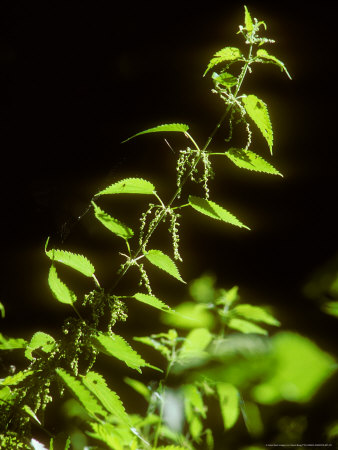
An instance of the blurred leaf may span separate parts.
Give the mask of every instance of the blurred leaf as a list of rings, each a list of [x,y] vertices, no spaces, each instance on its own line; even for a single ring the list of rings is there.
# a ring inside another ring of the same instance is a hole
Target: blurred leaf
[[[331,301],[333,302],[328,302],[324,304],[322,308],[324,312],[333,316],[338,317],[338,301]]]
[[[246,334],[252,333],[254,334],[258,334],[267,335],[268,333],[266,330],[257,325],[250,322],[246,320],[234,318],[231,318],[228,323],[227,322],[228,327]]]
[[[235,386],[231,384],[222,382],[218,382],[216,385],[222,415],[223,419],[224,427],[227,430],[234,426],[239,416],[239,393]]]
[[[266,380],[262,383],[253,388],[252,394],[255,400],[263,404],[273,404],[283,400],[292,401],[302,403],[309,401],[321,386],[337,369],[336,361],[327,353],[323,351],[313,342],[309,339],[295,333],[289,332],[281,332],[272,337],[272,358],[273,370]]]
[[[146,401],[149,401],[150,399],[150,391],[145,384],[137,380],[127,377],[125,377],[123,381],[127,384],[137,392],[144,397]]]
[[[189,285],[189,292],[191,296],[194,300],[198,302],[209,303],[213,302],[215,294],[215,287],[214,287],[216,279],[214,275],[204,275],[192,281]]]
[[[203,304],[197,304],[193,302],[184,302],[175,307],[176,315],[162,314],[160,315],[161,322],[169,326],[174,326],[172,327],[179,328],[190,329],[203,327],[206,328],[211,329],[214,327],[215,321],[213,314],[208,311]]]
[[[248,304],[240,304],[231,310],[231,313],[242,316],[246,319],[264,323],[276,326],[280,326],[280,322],[276,319],[270,314],[261,307],[255,306]]]

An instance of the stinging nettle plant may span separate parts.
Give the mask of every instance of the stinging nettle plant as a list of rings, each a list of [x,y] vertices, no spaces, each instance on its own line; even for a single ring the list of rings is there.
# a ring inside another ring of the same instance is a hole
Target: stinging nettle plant
[[[273,131],[266,103],[255,95],[241,93],[243,82],[256,64],[275,64],[291,78],[283,62],[268,52],[263,46],[275,42],[260,35],[266,24],[253,18],[245,6],[245,20],[238,32],[244,39],[243,49],[227,46],[216,53],[207,66],[203,76],[211,75],[214,93],[224,102],[224,113],[203,146],[199,145],[190,133],[188,125],[180,123],[162,124],[135,134],[123,142],[149,133],[181,133],[187,140],[187,147],[178,153],[176,181],[170,200],[165,204],[152,182],[141,178],[128,178],[116,181],[93,196],[88,208],[103,226],[122,239],[126,249],[118,252],[123,261],[111,285],[106,287],[101,285],[93,264],[85,256],[60,249],[50,248],[48,239],[45,248],[45,255],[52,261],[47,281],[55,298],[71,307],[74,313],[63,325],[61,338],[55,339],[45,332],[37,331],[29,341],[1,336],[1,348],[6,350],[23,349],[29,364],[27,368],[2,379],[0,394],[0,448],[33,448],[37,443],[32,434],[32,424],[47,432],[50,448],[78,448],[69,436],[60,447],[58,439],[44,429],[45,415],[50,414],[50,404],[68,391],[82,406],[86,418],[84,430],[88,439],[93,439],[93,448],[130,449],[174,449],[193,448],[205,441],[207,448],[213,448],[213,434],[211,428],[204,428],[203,421],[206,417],[205,397],[212,394],[218,398],[225,429],[231,428],[237,421],[241,396],[236,387],[228,383],[195,380],[185,383],[182,388],[186,421],[179,432],[171,429],[166,418],[170,389],[166,387],[169,377],[207,362],[226,334],[233,330],[242,333],[268,334],[257,322],[278,327],[279,322],[263,308],[244,304],[232,306],[239,299],[236,286],[229,290],[215,290],[212,301],[205,307],[211,311],[215,325],[214,332],[206,326],[191,326],[192,330],[181,337],[175,327],[158,334],[134,339],[159,351],[166,362],[164,369],[158,368],[144,360],[123,337],[113,331],[116,321],[127,321],[127,306],[136,301],[157,309],[169,317],[173,326],[183,320],[194,321],[173,309],[153,293],[146,267],[155,266],[180,282],[185,283],[181,275],[182,254],[179,245],[179,219],[185,208],[191,208],[198,213],[235,226],[249,228],[223,206],[213,201],[208,182],[214,175],[212,165],[221,155],[240,168],[275,175],[282,175],[274,166],[252,150],[252,136],[255,129],[265,138],[268,150],[272,156]],[[148,405],[146,416],[127,413],[119,397],[100,373],[92,370],[100,352],[119,360],[138,372],[146,367],[165,373],[158,383],[147,385],[139,380],[128,377],[125,382],[144,398]],[[139,195],[152,198],[147,208],[141,215],[137,234],[133,229],[103,210],[100,201],[104,196]],[[62,281],[58,273],[58,266],[63,264],[93,280],[94,287],[82,300]],[[165,222],[168,226],[169,236],[172,242],[172,254],[168,255],[160,249],[152,247],[151,241],[160,224]],[[128,294],[119,292],[120,281],[134,267],[140,274],[140,287],[132,288]],[[225,145],[222,152],[215,152],[211,146],[214,137],[225,125],[230,132],[224,139]],[[231,147],[232,131],[237,124],[244,127],[243,145],[239,147]],[[188,187],[191,181],[201,186],[201,196],[189,194]]]

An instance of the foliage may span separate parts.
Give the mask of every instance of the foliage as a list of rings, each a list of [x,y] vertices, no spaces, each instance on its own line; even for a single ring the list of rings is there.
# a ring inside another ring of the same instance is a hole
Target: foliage
[[[312,343],[293,333],[278,333],[270,340],[268,330],[281,325],[268,308],[241,302],[237,287],[226,289],[215,288],[213,278],[205,276],[190,284],[191,300],[172,307],[152,293],[152,286],[147,272],[148,268],[160,269],[169,277],[185,284],[179,245],[179,217],[185,208],[217,220],[243,228],[250,228],[223,206],[210,199],[209,184],[214,175],[211,162],[221,156],[243,169],[277,175],[282,175],[270,163],[251,150],[253,122],[264,138],[272,155],[273,131],[266,103],[254,94],[239,94],[246,76],[257,63],[276,65],[290,77],[284,64],[261,46],[274,42],[260,35],[265,23],[252,18],[245,6],[245,22],[238,32],[244,37],[246,48],[226,47],[217,52],[207,66],[204,75],[217,68],[211,75],[213,90],[225,104],[224,113],[204,145],[200,147],[189,132],[189,126],[181,123],[162,124],[137,133],[124,141],[152,133],[180,133],[188,142],[186,148],[180,151],[177,160],[176,189],[166,205],[152,182],[141,178],[126,178],[114,182],[94,195],[89,206],[98,222],[124,243],[126,253],[118,252],[124,259],[112,285],[103,287],[98,280],[95,268],[86,256],[61,249],[49,248],[49,238],[44,250],[51,263],[47,282],[56,300],[72,308],[74,314],[65,321],[60,338],[39,331],[28,341],[0,336],[0,348],[4,350],[23,349],[28,367],[1,380],[0,400],[1,448],[16,449],[42,448],[33,434],[38,427],[50,435],[49,448],[82,448],[86,445],[117,450],[154,448],[171,450],[192,449],[201,446],[211,449],[217,444],[209,422],[210,402],[217,402],[220,422],[225,431],[234,428],[241,416],[251,436],[259,436],[263,426],[258,405],[288,400],[306,402],[332,373],[333,360]],[[130,340],[112,331],[117,321],[127,321],[127,302],[132,308],[133,302],[158,311],[163,325],[163,331]],[[141,216],[139,230],[133,229],[103,209],[102,196],[137,195],[152,199]],[[126,365],[129,372],[124,381],[145,403],[146,407],[143,413],[127,411],[118,393],[110,387],[110,381],[99,370],[99,355],[108,356],[115,368]],[[65,414],[68,418],[78,419],[74,428],[55,436],[44,428],[45,418],[59,398],[66,398]],[[210,149],[214,136],[225,124],[226,120],[231,133],[224,141],[231,142],[233,125],[244,125],[246,134],[242,148],[230,146],[220,153]],[[94,287],[81,301],[62,279],[58,272],[62,264],[74,270],[80,275],[92,279]],[[172,241],[172,254],[151,247],[151,237],[168,218],[168,231]],[[120,282],[133,266],[139,270],[142,288],[129,286],[129,292],[121,292]],[[300,381],[301,366],[307,362],[316,366],[316,371],[305,384]],[[140,354],[137,346],[143,346],[156,355],[156,365],[147,362]],[[198,196],[186,189],[191,181],[200,185],[203,193]],[[154,379],[149,381],[142,370],[150,370]],[[1,304],[0,311],[3,318],[6,310]],[[134,369],[138,378],[129,377]],[[292,359],[298,359],[298,365],[292,365]],[[293,353],[286,351],[292,345]]]

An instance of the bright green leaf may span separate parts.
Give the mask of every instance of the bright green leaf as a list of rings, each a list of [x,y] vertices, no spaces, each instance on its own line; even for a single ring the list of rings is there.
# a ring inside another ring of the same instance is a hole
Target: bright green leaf
[[[203,398],[201,394],[196,385],[193,384],[183,385],[184,400],[186,417],[189,423],[192,419],[196,412],[204,418],[206,418],[206,409],[204,405]]]
[[[215,53],[214,58],[211,59],[206,70],[203,75],[204,77],[208,71],[216,65],[223,62],[233,61],[238,60],[241,56],[241,52],[238,48],[232,47],[226,47]]]
[[[149,305],[153,307],[161,310],[166,312],[171,310],[171,308],[162,301],[156,298],[155,296],[141,293],[137,293],[131,297],[141,302]]]
[[[15,349],[26,348],[27,343],[24,339],[20,338],[7,338],[0,333],[0,350],[11,350]]]
[[[94,209],[94,213],[96,218],[110,231],[118,236],[123,238],[123,239],[127,240],[133,236],[133,230],[105,212],[98,206],[93,202]]]
[[[95,372],[89,371],[86,375],[81,377],[84,385],[95,395],[106,409],[109,412],[120,419],[125,423],[128,424],[129,422],[128,416],[120,399],[118,395],[108,387],[105,380],[102,375]]]
[[[267,106],[264,102],[254,95],[242,96],[242,101],[247,112],[250,117],[255,123],[260,130],[262,134],[266,140],[269,146],[272,155],[273,137],[273,132],[271,123],[268,111]]]
[[[88,277],[92,277],[95,272],[95,268],[91,263],[85,256],[61,250],[52,249],[45,252],[48,257],[53,261],[56,261],[64,264],[80,272],[84,275]],[[46,248],[48,244],[48,240],[46,241]]]
[[[52,351],[55,346],[55,341],[53,337],[43,332],[36,332],[32,337],[30,342],[29,343],[26,348],[25,355],[30,361],[34,360],[34,357],[32,356],[32,352],[40,347],[44,352],[49,353]]]
[[[259,326],[248,321],[242,319],[232,318],[227,324],[229,328],[239,331],[245,334],[258,334],[267,335],[268,333],[267,331]]]
[[[134,135],[123,141],[123,143],[128,141],[133,138],[140,135],[157,132],[182,132],[184,133],[189,130],[189,126],[185,124],[175,123],[171,124],[165,124],[154,127],[140,132]]]
[[[230,88],[235,85],[237,84],[238,80],[236,77],[231,74],[226,72],[222,72],[221,74],[217,74],[215,71],[212,75],[212,78],[215,82],[216,83],[220,84],[228,88]]]
[[[184,362],[185,364],[190,361],[202,358],[205,356],[205,350],[212,340],[212,336],[210,332],[205,328],[199,328],[191,330],[186,337],[182,346],[179,353],[178,362],[180,363]]]
[[[149,262],[166,272],[180,281],[185,283],[180,274],[173,260],[168,256],[159,250],[148,250],[144,255]]]
[[[240,409],[239,408],[239,393],[236,387],[229,383],[219,382],[216,385],[222,415],[223,419],[224,427],[227,430],[234,426],[239,416]]]
[[[276,326],[280,326],[280,322],[276,319],[270,314],[261,307],[255,306],[248,304],[240,304],[231,310],[232,314],[240,315],[246,319],[264,323]]]
[[[100,351],[108,355],[113,356],[118,359],[124,362],[127,366],[136,370],[141,373],[141,369],[139,368],[146,366],[153,367],[146,363],[143,359],[122,337],[116,334],[112,333],[111,335],[100,333],[100,334],[92,338],[93,343],[96,348]]]
[[[329,377],[337,370],[337,362],[332,356],[322,350],[313,342],[309,339],[298,334],[290,332],[280,332],[273,336],[271,341],[272,349],[271,359],[272,357],[271,371],[269,371],[265,380],[260,384],[254,387],[252,393],[255,400],[263,404],[274,404],[284,400],[302,403],[308,402]]]
[[[264,49],[258,49],[257,52],[257,56],[268,60],[280,67],[281,70],[285,72],[290,79],[291,79],[291,77],[286,68],[283,62],[278,59],[272,55],[271,55]]]
[[[245,27],[248,33],[251,33],[253,30],[253,24],[251,16],[246,6],[244,4],[245,12]]]
[[[49,272],[48,281],[51,290],[57,300],[62,303],[69,304],[73,304],[77,299],[75,293],[70,290],[59,278],[55,269],[54,265],[52,265]]]
[[[125,377],[123,381],[127,384],[137,392],[144,397],[146,401],[149,401],[151,396],[150,391],[145,384],[137,380],[127,377]]]
[[[37,416],[36,415],[28,405],[23,405],[23,410],[39,424],[41,425],[41,423]]]
[[[199,212],[215,219],[223,221],[237,226],[242,227],[249,229],[249,228],[239,221],[236,217],[219,205],[212,201],[195,196],[189,195],[189,203],[193,208]]]
[[[19,383],[27,377],[33,374],[34,372],[30,370],[23,370],[25,371],[20,371],[13,375],[7,377],[1,381],[1,385],[7,386],[11,386],[19,384]]]
[[[91,392],[84,386],[82,382],[71,375],[61,368],[57,368],[56,372],[59,376],[78,399],[87,411],[89,415],[94,415],[99,414],[106,417],[106,413],[93,396]]]
[[[181,302],[175,309],[175,314],[161,314],[161,322],[169,326],[177,328],[191,329],[196,328],[204,327],[205,328],[211,329],[214,327],[215,321],[213,314],[207,309],[205,304],[196,304],[196,302]]]
[[[138,178],[126,178],[115,183],[109,186],[103,190],[99,192],[96,196],[110,194],[124,194],[122,193],[131,194],[144,194],[148,195],[153,194],[155,190],[155,186],[153,184],[146,180]]]
[[[273,174],[282,176],[282,174],[269,163],[261,157],[253,152],[248,150],[235,148],[231,148],[224,154],[237,166],[246,169],[259,172],[263,172],[269,174]]]

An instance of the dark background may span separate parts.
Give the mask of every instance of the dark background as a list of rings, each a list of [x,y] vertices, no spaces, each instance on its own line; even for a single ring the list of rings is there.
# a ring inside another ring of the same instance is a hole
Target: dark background
[[[49,263],[42,250],[48,235],[58,247],[85,253],[98,266],[98,278],[108,285],[112,273],[121,261],[116,251],[123,251],[119,240],[104,233],[101,238],[88,215],[76,223],[95,192],[125,176],[141,176],[154,182],[165,199],[169,197],[174,185],[175,156],[160,136],[146,136],[122,145],[122,140],[140,130],[163,123],[177,122],[188,123],[195,139],[203,145],[222,113],[222,104],[210,91],[212,83],[202,76],[210,57],[225,45],[242,46],[242,38],[235,33],[243,19],[243,7],[239,2],[159,3],[155,6],[144,2],[115,4],[106,1],[33,4],[22,2],[2,2],[0,8],[1,132],[1,300],[6,308],[6,318],[1,325],[6,334],[27,337],[37,329],[59,328],[66,307],[55,303],[48,290],[47,281]],[[191,211],[182,218],[182,252],[185,262],[180,269],[187,282],[208,270],[217,274],[219,285],[228,288],[237,283],[248,302],[272,305],[286,329],[294,329],[312,338],[325,350],[335,351],[337,321],[319,311],[318,305],[303,297],[302,287],[313,270],[334,256],[337,250],[336,217],[337,202],[336,49],[337,45],[335,15],[332,3],[308,4],[289,2],[246,2],[251,14],[268,24],[267,36],[276,39],[277,43],[265,48],[285,62],[292,77],[292,82],[274,66],[258,66],[244,84],[243,92],[254,93],[268,104],[274,131],[274,154],[272,163],[284,174],[284,178],[241,171],[221,159],[215,160],[216,179],[211,185],[211,198],[231,211],[250,227],[250,231],[219,225]],[[163,278],[155,293],[170,303],[178,302],[176,284]],[[115,205],[127,219],[146,206],[143,199]],[[267,144],[255,133],[251,149],[269,159]],[[183,138],[166,136],[176,152],[186,143]],[[225,149],[221,132],[214,141],[215,152]],[[71,231],[62,245],[61,229]],[[139,327],[135,316],[130,324]]]

